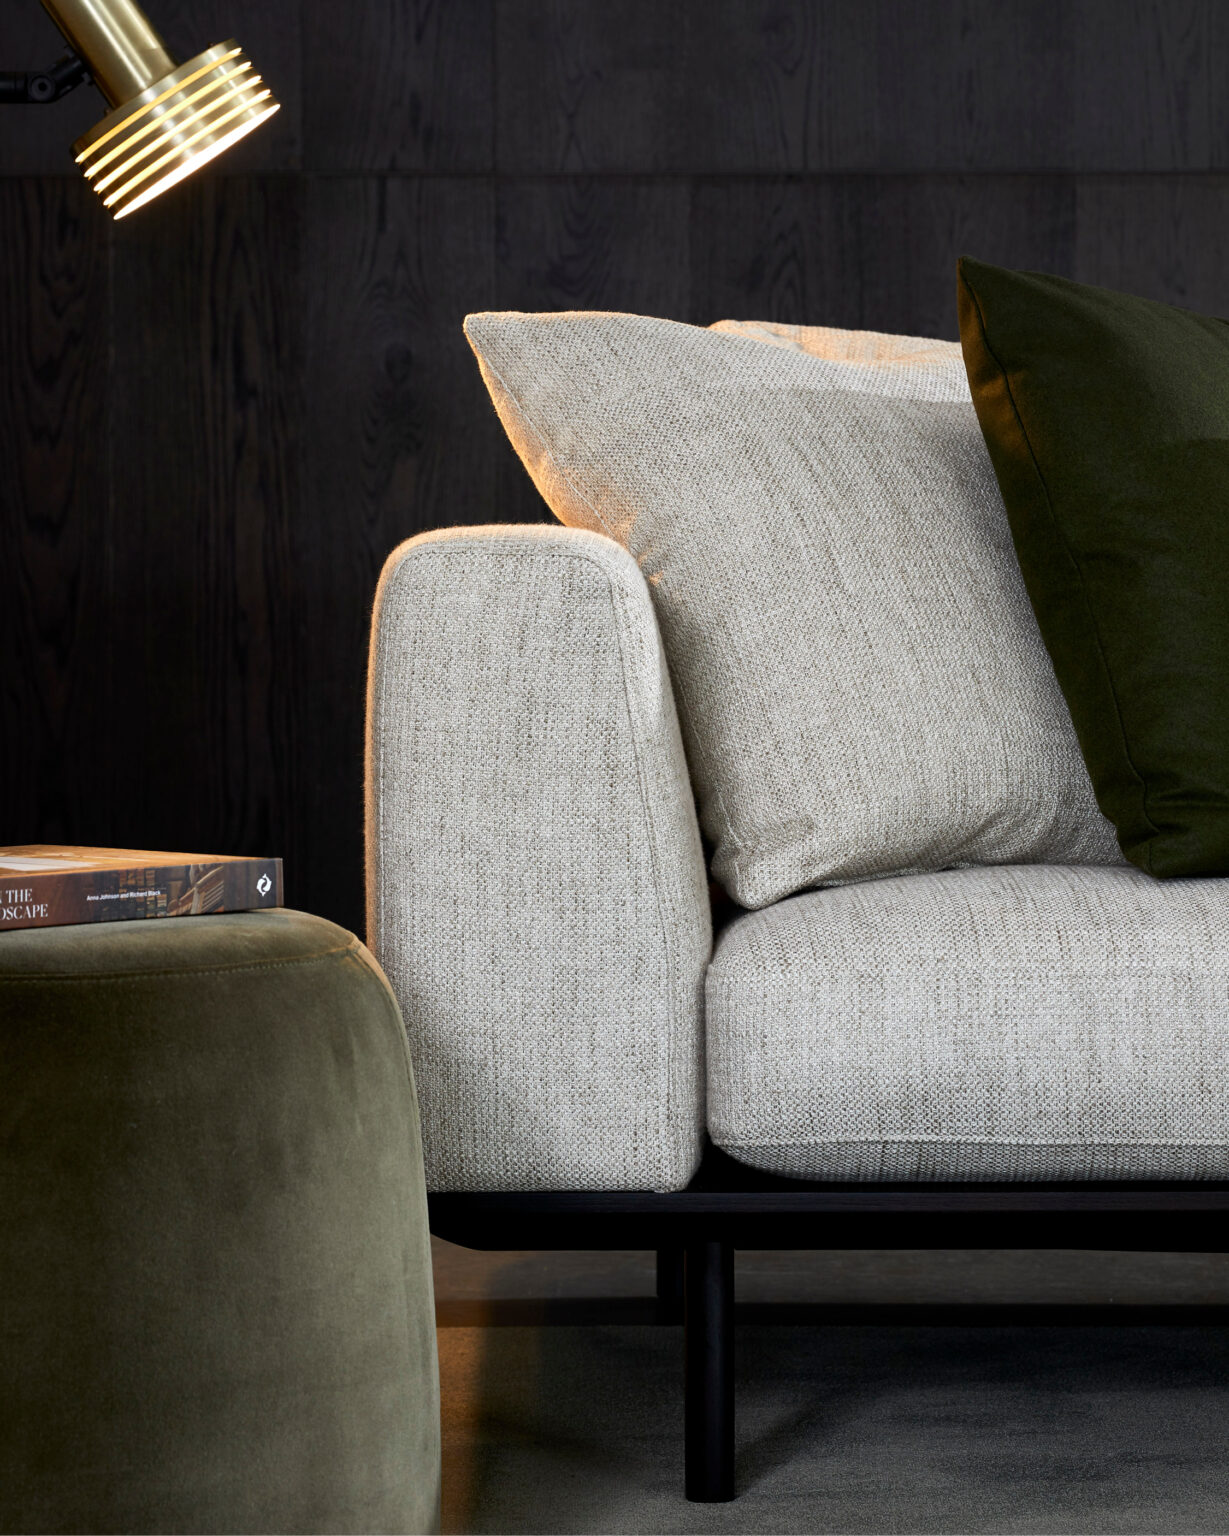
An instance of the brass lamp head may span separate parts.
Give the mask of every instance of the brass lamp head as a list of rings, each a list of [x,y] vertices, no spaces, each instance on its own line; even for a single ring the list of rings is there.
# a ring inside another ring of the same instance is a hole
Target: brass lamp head
[[[234,40],[213,46],[178,66],[133,0],[41,0],[114,110],[74,144],[77,162],[117,220],[134,211],[230,147],[278,110],[279,104]]]

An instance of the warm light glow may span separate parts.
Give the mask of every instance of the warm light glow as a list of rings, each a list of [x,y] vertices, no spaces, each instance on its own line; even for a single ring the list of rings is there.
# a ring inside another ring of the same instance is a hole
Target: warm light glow
[[[153,95],[147,93],[109,115],[103,122],[110,125],[104,133],[76,155],[77,164],[81,162],[97,148],[156,106],[226,61],[241,54],[241,49],[235,45],[227,52],[194,69],[181,79],[179,70],[169,77],[164,89],[158,90],[165,82],[160,82],[150,89],[158,92]],[[121,120],[112,122],[119,110],[127,113]]]
[[[85,176],[90,179],[117,157],[149,135],[159,131],[160,127],[174,120],[174,113],[180,109],[178,105],[165,109],[127,139],[116,145],[84,169]],[[187,95],[182,105],[186,106],[220,90],[229,81],[252,68],[250,61],[245,61],[236,69],[217,79],[210,79],[202,88]],[[110,134],[102,142],[108,142],[114,135]],[[80,154],[77,158],[79,164],[85,156]],[[139,114],[135,114],[130,121],[134,121]],[[100,182],[96,186],[100,187],[106,183]]]
[[[163,167],[183,154],[204,139],[212,135],[216,129],[251,111],[252,106],[269,98],[272,93],[266,90],[258,95],[253,102],[242,101],[180,142],[174,143],[170,149],[151,164],[139,171],[121,186],[104,199],[104,206],[111,207]],[[202,165],[264,119],[259,117],[241,125],[239,135],[227,134],[220,143],[216,141],[192,153],[186,163],[182,161],[178,169],[186,174]],[[173,183],[168,179],[164,179],[155,184],[159,190]],[[141,205],[139,201],[133,203],[125,212]]]
[[[116,218],[125,217],[221,154],[274,114],[279,105],[236,43],[229,41],[208,50],[154,82],[140,96],[121,104],[75,146],[82,171]]]
[[[195,171],[241,139],[280,109],[280,103],[274,102],[253,119],[239,125],[221,140],[208,146],[188,162],[173,169],[167,176],[147,189],[137,198],[115,213],[116,220],[131,213]]]
[[[207,132],[268,97],[268,90],[236,99],[232,92],[184,112],[183,116],[162,118],[156,126],[157,136],[140,145],[128,158],[119,161],[106,176],[95,182],[95,188],[101,196],[103,190],[165,148],[171,146],[170,153],[196,142],[203,132]]]

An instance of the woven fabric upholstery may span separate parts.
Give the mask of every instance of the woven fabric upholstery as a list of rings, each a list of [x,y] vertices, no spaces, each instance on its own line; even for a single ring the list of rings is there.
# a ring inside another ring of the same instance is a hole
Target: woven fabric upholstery
[[[673,1188],[684,1186],[697,1166],[702,1134],[702,986],[711,940],[706,876],[671,690],[645,581],[629,556],[606,538],[558,528],[457,529],[415,538],[393,552],[381,577],[374,622],[370,674],[368,770],[368,939],[390,978],[406,1019],[421,1105],[428,1186],[437,1190]]]
[[[1229,881],[1206,879],[1160,884],[1131,867],[1020,866],[935,873],[808,893],[737,920],[721,937],[707,978],[709,1111],[713,1139],[745,1163],[781,1174],[833,1180],[1176,1178],[1229,1178]]]
[[[465,325],[501,419],[534,480],[561,522],[610,534],[634,555],[650,582],[680,708],[704,825],[714,844],[713,871],[742,905],[757,908],[810,885],[971,863],[1121,861],[1111,828],[1098,811],[1067,711],[1023,587],[1002,506],[955,345],[921,340],[726,322],[718,332],[619,313],[473,314]]]
[[[873,392],[879,391],[885,373],[908,373],[912,392],[939,399],[961,398],[961,384],[967,377],[960,343],[884,333],[771,322],[721,320],[710,327],[710,331],[762,341],[782,348],[845,365],[847,370],[845,387],[855,387],[859,369],[866,369],[865,386]]]

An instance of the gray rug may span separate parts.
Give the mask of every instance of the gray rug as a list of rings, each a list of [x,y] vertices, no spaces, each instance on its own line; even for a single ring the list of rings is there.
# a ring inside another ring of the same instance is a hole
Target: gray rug
[[[1229,1329],[1190,1326],[1010,1327],[750,1326],[739,1329],[738,1348],[738,1500],[730,1505],[695,1506],[682,1499],[681,1330],[641,1326],[447,1327],[439,1333],[444,1384],[445,1532],[818,1532],[1223,1533],[1229,1530]]]

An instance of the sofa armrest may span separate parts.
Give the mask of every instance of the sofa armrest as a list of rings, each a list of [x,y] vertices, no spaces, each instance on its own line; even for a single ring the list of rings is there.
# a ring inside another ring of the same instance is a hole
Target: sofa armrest
[[[703,1133],[702,986],[712,938],[704,863],[673,699],[647,586],[634,560],[608,538],[576,530],[526,526],[450,530],[414,538],[393,551],[382,574],[375,606],[369,677],[367,776],[368,939],[390,978],[406,1020],[420,1101],[430,1189],[679,1189],[697,1166]]]

